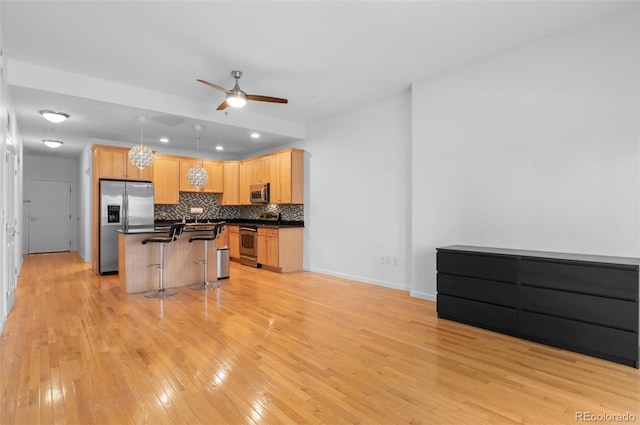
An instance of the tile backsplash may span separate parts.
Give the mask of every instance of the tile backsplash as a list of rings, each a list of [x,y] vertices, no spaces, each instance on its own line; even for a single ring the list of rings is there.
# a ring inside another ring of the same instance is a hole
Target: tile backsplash
[[[304,221],[304,209],[303,205],[279,205],[275,204],[240,206],[219,206],[217,203],[217,194],[203,193],[180,192],[179,205],[155,205],[155,220],[182,220],[183,217],[191,219],[196,217],[189,212],[192,207],[199,207],[203,208],[203,213],[197,218],[202,219],[257,219],[262,212],[280,212],[284,221]]]

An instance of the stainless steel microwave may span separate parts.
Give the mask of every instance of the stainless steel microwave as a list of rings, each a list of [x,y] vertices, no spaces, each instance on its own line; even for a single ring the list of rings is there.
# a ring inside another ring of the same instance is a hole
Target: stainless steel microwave
[[[263,204],[269,202],[269,195],[270,183],[265,184],[251,185],[250,188],[250,200],[252,204]]]

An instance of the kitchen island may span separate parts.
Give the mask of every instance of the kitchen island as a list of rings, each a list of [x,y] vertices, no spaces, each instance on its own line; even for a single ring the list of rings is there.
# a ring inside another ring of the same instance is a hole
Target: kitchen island
[[[159,280],[159,269],[150,265],[159,264],[159,257],[160,243],[141,244],[143,240],[153,236],[164,235],[168,233],[165,229],[150,232],[120,233],[118,243],[119,278],[122,289],[127,293],[134,293],[150,291],[158,288]],[[189,242],[189,238],[198,235],[212,235],[213,224],[187,224],[182,235],[172,242],[165,244],[164,255],[164,287],[169,288],[203,283],[204,266],[195,262],[203,260],[204,254],[204,242],[200,241]],[[217,252],[215,241],[210,241],[208,255],[208,279],[210,283],[217,281]]]

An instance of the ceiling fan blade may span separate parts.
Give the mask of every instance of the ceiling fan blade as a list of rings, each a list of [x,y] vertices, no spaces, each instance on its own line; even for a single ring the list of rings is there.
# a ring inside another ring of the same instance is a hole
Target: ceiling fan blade
[[[247,94],[247,100],[259,101],[277,103],[284,103],[284,104],[288,103],[288,99],[274,97],[257,95],[251,95]]]
[[[205,81],[206,80],[197,79],[197,81],[215,89],[216,89],[225,93],[227,93],[227,89],[225,89],[222,87],[212,83]]]
[[[227,101],[225,100],[215,109],[218,110],[222,110],[226,109],[229,105]]]

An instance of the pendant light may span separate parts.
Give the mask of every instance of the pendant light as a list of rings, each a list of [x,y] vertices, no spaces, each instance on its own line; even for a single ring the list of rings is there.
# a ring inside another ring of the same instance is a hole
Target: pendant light
[[[151,165],[154,159],[153,152],[149,147],[143,145],[143,124],[146,119],[146,116],[138,116],[137,118],[140,123],[140,144],[131,149],[128,154],[129,159],[131,162],[133,164],[141,170]]]
[[[203,187],[207,183],[208,179],[208,174],[206,170],[201,166],[196,165],[196,166],[190,168],[187,175],[187,179],[189,183],[199,189]],[[199,154],[199,133],[202,127],[198,125],[194,126],[194,128],[196,131],[197,154]]]

